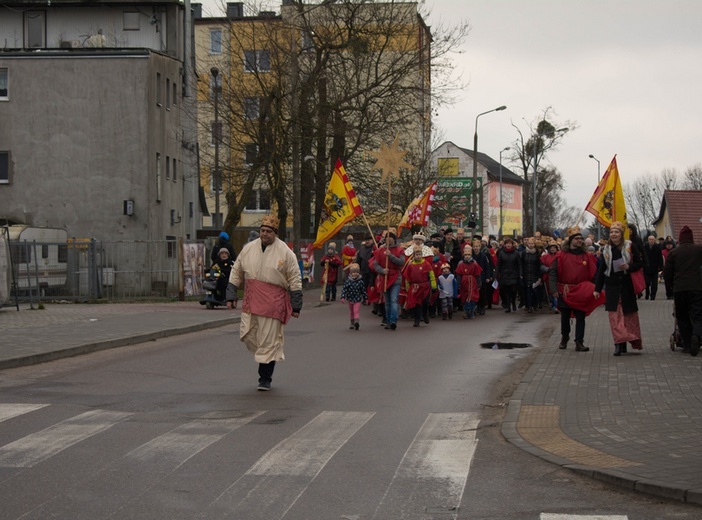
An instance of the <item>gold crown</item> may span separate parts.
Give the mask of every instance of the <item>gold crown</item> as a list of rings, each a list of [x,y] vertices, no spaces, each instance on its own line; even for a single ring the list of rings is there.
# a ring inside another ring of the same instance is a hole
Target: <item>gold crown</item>
[[[610,230],[613,229],[620,229],[618,230],[622,233],[624,233],[624,226],[622,222],[618,221],[615,221],[611,223]]]
[[[271,215],[266,215],[262,218],[261,222],[261,226],[264,226],[272,228],[277,234],[278,230],[279,224],[279,219]]]
[[[577,234],[581,234],[581,231],[579,226],[577,225],[567,229],[567,236],[570,237]]]

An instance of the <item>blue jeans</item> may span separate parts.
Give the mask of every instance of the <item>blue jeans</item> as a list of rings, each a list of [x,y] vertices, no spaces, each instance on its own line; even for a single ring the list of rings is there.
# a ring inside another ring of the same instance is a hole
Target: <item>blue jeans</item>
[[[385,300],[386,322],[388,324],[397,323],[399,314],[399,308],[398,299],[401,286],[398,282],[389,287],[385,293]]]

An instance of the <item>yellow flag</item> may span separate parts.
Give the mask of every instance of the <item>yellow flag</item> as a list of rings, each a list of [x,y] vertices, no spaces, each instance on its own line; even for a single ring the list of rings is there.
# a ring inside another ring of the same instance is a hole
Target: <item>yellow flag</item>
[[[326,192],[317,235],[313,248],[321,248],[327,240],[333,237],[344,225],[363,213],[361,206],[348,178],[342,163],[338,159]]]
[[[615,155],[585,209],[595,216],[598,222],[604,226],[611,227],[612,222],[619,221],[623,223],[628,235],[627,224],[627,218],[624,197],[618,170]]]

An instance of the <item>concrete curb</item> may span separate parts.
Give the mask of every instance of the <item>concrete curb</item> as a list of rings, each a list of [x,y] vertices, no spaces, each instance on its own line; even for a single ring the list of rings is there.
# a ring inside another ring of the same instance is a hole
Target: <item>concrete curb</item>
[[[57,351],[47,352],[0,360],[0,370],[21,367],[89,353],[98,351],[127,346],[168,337],[195,332],[214,327],[219,327],[240,323],[240,315],[215,320],[162,330],[157,330],[114,339],[96,341],[62,349]]]

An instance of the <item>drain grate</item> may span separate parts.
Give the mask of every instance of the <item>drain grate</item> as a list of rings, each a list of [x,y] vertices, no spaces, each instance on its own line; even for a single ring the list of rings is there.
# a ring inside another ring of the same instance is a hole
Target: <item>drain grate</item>
[[[490,342],[486,343],[480,343],[481,348],[496,350],[509,349],[515,349],[532,347],[532,345],[527,343],[518,343],[496,342]]]

